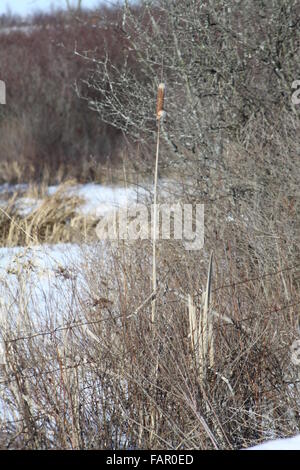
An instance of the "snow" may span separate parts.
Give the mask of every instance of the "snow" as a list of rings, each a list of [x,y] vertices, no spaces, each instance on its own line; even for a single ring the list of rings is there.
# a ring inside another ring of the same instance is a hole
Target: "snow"
[[[16,192],[25,191],[28,187],[28,185],[26,184],[22,184],[10,185],[9,183],[5,183],[1,185],[0,186],[0,195],[3,194],[11,195],[11,196]]]
[[[70,193],[78,196],[85,200],[85,203],[81,206],[80,211],[85,214],[91,214],[97,216],[101,216],[105,215],[113,209],[116,208],[125,206],[136,201],[138,196],[135,187],[122,188],[122,187],[103,186],[98,184],[91,183],[89,184],[75,186],[70,189]],[[53,188],[49,188],[50,194]]]
[[[74,244],[58,244],[27,247],[0,248],[0,328],[5,334],[6,322],[6,314],[13,318],[16,329],[16,335],[21,333],[27,326],[34,329],[29,331],[43,331],[45,323],[52,328],[64,323],[64,315],[69,320],[71,316],[76,315],[76,304],[77,300],[74,292],[82,293],[85,281],[84,274],[86,260],[85,255],[87,250],[91,251],[94,247]],[[89,184],[69,186],[68,193],[81,197],[84,202],[79,209],[81,213],[95,215],[101,217],[117,207],[122,207],[135,202],[140,202],[146,197],[147,189],[138,189],[134,187],[122,188],[91,183]],[[249,450],[300,450],[300,435],[291,438],[272,440],[247,449]],[[17,206],[22,215],[27,215],[41,204],[42,200],[21,196],[17,201]],[[10,196],[17,192],[26,193],[27,185],[11,186],[7,184],[0,186],[0,196]],[[161,182],[160,189],[167,196],[170,188],[169,182]],[[48,194],[53,195],[58,190],[57,186],[48,187]],[[0,365],[4,359],[0,334]],[[27,312],[30,313],[31,321],[27,320]]]
[[[69,306],[74,302],[74,293],[79,291],[84,282],[84,264],[86,260],[85,252],[94,249],[83,245],[67,244],[48,245],[44,244],[39,246],[6,248],[0,248],[0,326],[5,324],[7,312],[15,318],[17,325],[23,325],[21,316],[26,314],[25,310],[30,313],[37,327],[40,320],[49,317],[52,323],[62,319],[62,312],[67,311]],[[79,209],[81,213],[94,215],[101,217],[114,209],[135,202],[144,192],[133,187],[128,188],[108,186],[92,183],[89,184],[70,186],[67,190],[68,194],[79,196],[84,202]],[[5,204],[5,199],[17,192],[20,194],[15,203],[20,213],[25,216],[38,207],[42,200],[31,198],[25,196],[27,189],[26,185],[6,185],[0,186],[0,204]],[[52,195],[58,190],[57,186],[48,187],[48,194]]]
[[[40,293],[41,299],[34,296],[36,301],[33,310],[38,309],[40,314],[46,308],[48,295],[53,301],[56,291],[64,284],[63,293],[67,294],[68,288],[75,279],[79,279],[82,268],[85,247],[74,244],[58,244],[56,245],[45,245],[26,247],[0,248],[0,305],[3,311],[12,311],[16,306],[16,312],[20,306],[11,302],[12,299],[18,299],[18,294],[20,291],[20,285],[24,290],[23,294],[30,299],[32,294]]]
[[[44,245],[28,247],[24,247],[0,248],[0,278],[4,279],[1,275],[5,272],[12,272],[14,266],[24,266],[24,264],[30,260],[31,263],[41,270],[53,269],[56,266],[70,262],[70,257],[74,256],[77,257],[79,248],[76,244],[58,244],[56,245]]]
[[[0,34],[4,34],[6,35],[17,32],[23,33],[27,35],[29,35],[34,31],[42,28],[36,25],[15,25],[17,26],[1,27],[0,30]]]
[[[127,188],[122,187],[107,186],[90,182],[89,184],[75,185],[69,187],[67,191],[68,196],[76,195],[84,200],[83,204],[79,207],[79,212],[88,215],[93,215],[97,217],[105,215],[113,209],[122,207],[135,202],[145,195],[146,191],[142,189],[137,190],[135,187],[131,186]],[[23,196],[20,196],[16,202],[16,206],[19,212],[23,216],[27,216],[44,202],[40,199],[36,199]],[[0,196],[11,196],[16,192],[26,192],[26,185],[19,185],[11,186],[6,184],[0,186]],[[47,191],[49,196],[55,194],[59,187],[57,186],[50,186]],[[5,200],[0,201],[0,205],[5,206]]]
[[[42,200],[24,197],[19,199],[16,202],[16,207],[21,216],[25,217],[35,210],[42,204]]]
[[[14,324],[17,337],[21,335],[26,325],[30,325],[35,332],[44,329],[45,323],[54,327],[63,322],[70,311],[70,306],[74,307],[75,316],[77,299],[75,293],[81,291],[84,281],[84,251],[86,247],[73,244],[57,244],[28,247],[0,248],[0,326],[1,330],[0,343],[0,364],[2,360],[2,335],[5,331],[8,317]]]
[[[291,438],[272,440],[273,441],[268,441],[262,444],[252,447],[247,450],[300,450],[300,435]]]
[[[144,182],[143,187],[139,187],[132,185],[125,187],[93,183],[81,184],[75,184],[66,189],[67,194],[80,197],[84,201],[78,209],[78,213],[99,217],[106,215],[114,209],[124,207],[127,205],[131,205],[145,201],[151,192],[152,188],[152,181]],[[44,202],[40,199],[36,199],[26,196],[26,192],[30,188],[25,184],[12,185],[6,184],[0,186],[0,205],[5,206],[5,200],[17,192],[19,196],[16,202],[16,206],[19,212],[23,216],[27,216]],[[170,179],[163,179],[159,181],[159,193],[161,198],[170,202],[176,202],[180,197],[180,190],[177,182]],[[49,196],[54,195],[60,186],[49,186],[46,191]],[[189,191],[193,189],[188,187],[184,190]]]

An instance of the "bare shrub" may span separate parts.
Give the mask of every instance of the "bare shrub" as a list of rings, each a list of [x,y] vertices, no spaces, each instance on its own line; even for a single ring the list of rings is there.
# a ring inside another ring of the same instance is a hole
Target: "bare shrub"
[[[25,25],[17,22],[15,29],[7,19],[7,25],[0,28],[1,60],[1,79],[7,83],[7,105],[1,106],[0,125],[0,161],[1,169],[0,182],[8,182],[41,181],[47,171],[49,181],[59,183],[63,180],[73,178],[83,181],[91,178],[101,180],[101,168],[108,162],[118,162],[122,145],[121,134],[100,121],[95,115],[89,112],[85,103],[77,99],[74,87],[76,80],[85,76],[86,72],[81,60],[74,56],[75,46],[83,51],[103,50],[107,46],[117,61],[121,51],[117,47],[117,37],[113,37],[109,28],[99,20],[94,24],[94,17],[108,16],[107,21],[113,22],[117,12],[105,9],[91,13],[82,11],[73,15],[59,10],[51,15],[38,15]],[[21,174],[16,169],[15,165],[22,169]]]
[[[71,282],[68,291],[62,283],[64,297],[69,292],[69,309],[50,302],[46,319],[40,318],[38,330],[31,320],[33,302],[11,302],[26,321],[16,329],[14,317],[4,304],[1,333],[4,350],[1,384],[2,392],[4,446],[28,448],[177,449],[236,449],[249,446],[268,438],[291,435],[299,431],[299,370],[291,361],[291,343],[298,337],[299,279],[298,197],[295,190],[299,171],[299,113],[290,104],[289,84],[295,77],[299,56],[297,3],[272,1],[258,10],[248,1],[242,11],[238,2],[185,2],[160,0],[130,7],[127,2],[118,24],[128,53],[118,68],[108,56],[97,57],[84,96],[103,121],[127,134],[129,144],[138,141],[132,162],[127,158],[124,174],[130,164],[144,174],[153,170],[156,90],[162,74],[168,90],[165,101],[167,120],[162,125],[163,144],[160,175],[176,176],[176,188],[163,195],[158,183],[158,202],[175,201],[205,204],[205,245],[202,251],[187,251],[181,241],[156,241],[156,292],[151,288],[152,246],[150,241],[128,243],[89,245],[83,255],[84,279],[80,286]],[[60,312],[61,323],[51,321],[53,312]],[[151,304],[155,300],[155,322],[151,322]],[[20,277],[20,293],[26,283]],[[131,65],[138,60],[138,71]]]
[[[28,448],[103,448],[222,449],[248,446],[267,438],[295,433],[299,425],[297,409],[299,397],[297,369],[290,364],[289,343],[299,296],[289,280],[297,268],[268,273],[265,277],[234,280],[239,267],[233,252],[229,251],[222,265],[215,264],[208,313],[213,322],[214,362],[207,365],[205,381],[197,365],[197,353],[190,335],[188,307],[188,293],[192,293],[197,322],[203,306],[202,301],[207,279],[208,257],[205,253],[197,259],[193,256],[183,256],[181,246],[160,244],[160,257],[158,289],[156,300],[157,316],[155,324],[151,325],[151,294],[150,277],[144,274],[151,271],[151,244],[146,241],[136,245],[100,246],[83,250],[82,260],[86,274],[83,284],[70,281],[67,292],[61,273],[61,292],[69,301],[69,308],[54,302],[48,304],[48,316],[39,317],[40,307],[27,297],[30,312],[24,316],[24,304],[16,303],[25,320],[16,328],[16,313],[2,312],[2,342],[5,346],[1,377],[3,417],[2,428],[6,433],[5,446]],[[150,418],[153,407],[157,410],[154,436]],[[286,302],[287,291],[294,302]],[[39,320],[31,321],[33,312]],[[157,372],[152,366],[157,363]]]

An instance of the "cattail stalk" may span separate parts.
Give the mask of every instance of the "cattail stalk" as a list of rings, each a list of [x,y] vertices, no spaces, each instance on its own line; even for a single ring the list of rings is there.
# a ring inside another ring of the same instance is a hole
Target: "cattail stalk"
[[[154,178],[154,196],[153,219],[153,255],[152,278],[152,290],[154,294],[154,297],[152,301],[152,317],[151,315],[153,334],[155,330],[156,312],[156,292],[157,288],[156,265],[156,242],[157,220],[158,213],[157,208],[157,196],[158,174],[159,151],[160,147],[160,122],[164,115],[163,105],[164,106],[165,85],[161,82],[158,88],[156,112],[157,124],[157,137],[156,154]],[[155,408],[153,405],[150,415],[150,446],[152,446],[155,434],[156,434],[157,420],[157,413]],[[157,385],[158,371],[158,353],[157,355],[154,372],[154,381]],[[154,336],[152,340],[155,340]]]
[[[165,89],[165,85],[164,83],[160,83],[158,88],[157,101],[156,113],[157,121],[159,122],[164,112],[164,103]]]
[[[157,286],[156,267],[156,242],[157,220],[157,194],[158,172],[159,151],[160,147],[160,122],[164,114],[164,105],[165,87],[164,83],[160,83],[158,88],[157,101],[156,111],[157,125],[157,135],[156,158],[155,163],[154,186],[154,199],[153,222],[153,258],[152,281],[152,289],[155,294]],[[156,317],[156,298],[154,297],[152,304],[152,324],[154,324]]]

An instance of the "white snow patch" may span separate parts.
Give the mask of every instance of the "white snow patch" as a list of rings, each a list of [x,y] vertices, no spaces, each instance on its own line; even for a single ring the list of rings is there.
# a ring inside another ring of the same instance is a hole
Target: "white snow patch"
[[[24,327],[24,320],[30,316],[34,331],[40,331],[47,320],[53,327],[62,322],[69,314],[73,315],[71,305],[75,315],[78,298],[76,293],[80,292],[84,282],[84,250],[89,248],[71,244],[59,244],[54,246],[47,245],[28,247],[0,248],[0,323],[1,333],[5,331],[8,316],[14,320],[19,337]],[[2,358],[2,333],[0,337],[0,364]]]
[[[247,450],[300,450],[300,435],[291,438],[272,440],[273,441],[268,441],[262,444],[250,448]]]
[[[105,215],[114,209],[120,208],[140,201],[147,191],[141,189],[137,190],[136,187],[131,186],[127,188],[122,187],[106,186],[94,183],[76,185],[72,186],[67,190],[67,194],[77,196],[85,200],[77,211],[86,215],[93,215],[97,217]],[[16,202],[16,206],[22,216],[26,216],[36,209],[42,204],[43,200],[20,196]],[[0,186],[0,196],[11,196],[16,192],[26,192],[26,185],[17,185],[13,186],[5,184]],[[57,186],[50,186],[48,189],[48,195],[54,195],[59,187]],[[0,201],[0,205],[5,206],[5,200]]]
[[[132,204],[137,201],[138,195],[134,187],[129,187],[127,188],[107,186],[91,183],[82,185],[75,186],[70,189],[70,193],[78,196],[85,200],[85,203],[81,206],[80,211],[85,214],[92,214],[98,216],[104,215],[117,208]]]

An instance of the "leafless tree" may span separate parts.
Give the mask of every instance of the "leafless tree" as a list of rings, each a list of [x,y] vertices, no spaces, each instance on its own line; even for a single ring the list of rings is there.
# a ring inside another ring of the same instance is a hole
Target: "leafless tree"
[[[229,142],[248,150],[250,130],[256,125],[255,135],[257,139],[262,139],[262,132],[272,136],[281,127],[279,114],[290,113],[298,123],[299,113],[291,108],[291,85],[299,70],[299,5],[297,1],[273,0],[268,2],[230,1],[193,0],[185,1],[148,0],[135,7],[126,2],[120,22],[113,27],[124,35],[124,62],[119,68],[107,56],[96,61],[94,71],[86,84],[93,94],[89,101],[90,108],[97,112],[104,121],[116,127],[139,142],[148,141],[155,135],[154,101],[158,83],[164,78],[168,88],[166,102],[167,120],[163,129],[163,133],[166,150],[164,164],[170,167],[183,169],[189,177],[195,176],[201,183],[202,192],[213,194],[208,182],[215,171],[228,181],[227,187],[232,193],[241,190],[234,181],[242,176],[240,171],[234,172],[226,158]],[[252,185],[247,177],[244,183],[244,191],[250,190]],[[263,181],[267,180],[265,167]],[[283,117],[285,127],[288,121]]]

